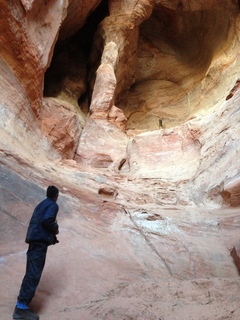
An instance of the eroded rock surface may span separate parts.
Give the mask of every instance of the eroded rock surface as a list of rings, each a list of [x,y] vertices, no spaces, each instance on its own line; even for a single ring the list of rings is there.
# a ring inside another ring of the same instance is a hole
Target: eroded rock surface
[[[1,320],[10,319],[25,268],[25,233],[33,208],[45,195],[45,187],[52,183],[60,188],[59,206],[60,243],[49,249],[48,260],[33,305],[43,320],[115,319],[210,320],[228,319],[240,320],[239,298],[240,290],[239,269],[239,214],[240,94],[239,33],[240,19],[238,1],[210,0],[187,1],[147,0],[44,1],[30,0],[13,1],[1,0],[0,5],[0,168],[1,179],[0,196],[0,248]]]

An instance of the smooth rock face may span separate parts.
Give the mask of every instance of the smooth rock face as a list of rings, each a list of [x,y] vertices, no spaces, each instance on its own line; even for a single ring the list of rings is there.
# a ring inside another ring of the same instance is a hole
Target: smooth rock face
[[[79,147],[76,152],[75,160],[80,163],[90,165],[90,167],[101,168],[111,168],[117,171],[119,167],[124,160],[126,161],[126,148],[128,140],[127,137],[120,129],[110,122],[106,120],[96,119],[90,119],[87,123],[82,132],[80,139]]]
[[[239,298],[240,293],[239,264],[240,189],[239,176],[240,135],[239,46],[240,17],[238,1],[200,0],[196,1],[140,0],[43,1],[31,0],[11,1],[1,0],[0,5],[0,219],[0,282],[1,320],[7,320],[11,317],[25,269],[25,234],[34,206],[45,197],[45,189],[50,183],[60,188],[59,207],[60,243],[49,248],[47,263],[37,292],[32,304],[43,320],[127,319],[198,320],[240,319]]]
[[[119,190],[114,201],[114,190],[110,188],[112,177],[98,175],[94,173],[80,171],[80,167],[68,166],[52,162],[50,168],[49,163],[21,164],[21,176],[15,172],[20,166],[16,159],[6,161],[5,165],[1,165],[1,244],[1,267],[0,278],[2,286],[1,295],[1,303],[2,319],[8,319],[11,315],[24,271],[26,246],[24,239],[28,222],[33,208],[45,195],[44,187],[51,182],[61,187],[59,201],[60,210],[58,220],[60,225],[59,244],[49,247],[46,266],[32,306],[40,314],[42,319],[99,319],[112,319],[112,314],[119,320],[126,316],[136,319],[153,319],[159,316],[169,319],[186,318],[200,319],[207,314],[210,320],[233,314],[235,320],[239,315],[238,297],[240,290],[239,274],[234,262],[237,258],[230,255],[238,238],[240,218],[238,210],[228,209],[209,210],[191,207],[182,209],[175,206],[171,209],[162,205],[147,203],[139,205],[134,202],[118,201],[123,191]],[[10,165],[13,160],[15,164],[14,171],[8,169],[6,164]],[[134,195],[130,187],[127,194]],[[30,171],[32,180],[26,178]],[[121,181],[127,189],[127,182]],[[101,191],[96,195],[97,187]],[[37,177],[39,185],[34,182]]]
[[[168,129],[160,131],[155,131],[150,134],[145,134],[139,135],[133,139],[128,149],[128,154],[130,173],[135,176],[143,178],[152,178],[168,180],[178,182],[183,180],[187,180],[194,176],[197,166],[198,168],[199,162],[200,144],[191,133],[191,131],[183,127],[182,129],[178,130]],[[177,167],[177,172],[173,170]]]

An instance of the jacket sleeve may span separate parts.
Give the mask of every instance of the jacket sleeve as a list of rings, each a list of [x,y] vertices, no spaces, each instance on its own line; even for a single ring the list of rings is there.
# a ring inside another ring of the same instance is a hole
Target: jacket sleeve
[[[41,223],[44,228],[49,231],[55,233],[57,232],[59,227],[56,221],[56,218],[58,210],[58,206],[56,203],[48,207],[48,208],[44,214],[43,218]]]

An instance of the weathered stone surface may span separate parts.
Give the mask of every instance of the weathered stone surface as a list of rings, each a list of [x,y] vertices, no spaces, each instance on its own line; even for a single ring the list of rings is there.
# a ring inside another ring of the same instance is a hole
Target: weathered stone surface
[[[2,0],[0,4],[0,168],[0,282],[1,320],[7,320],[11,316],[25,269],[25,232],[34,206],[45,197],[45,187],[53,183],[60,188],[59,206],[60,244],[49,248],[47,263],[35,298],[32,305],[44,320],[115,319],[159,319],[164,320],[240,319],[239,299],[240,289],[238,260],[239,256],[239,154],[240,150],[239,75],[239,1],[207,0],[192,1],[142,0],[41,1],[33,0],[10,1]]]
[[[95,85],[92,98],[91,109],[91,119],[97,118],[102,119],[107,119],[108,117],[109,111],[113,105],[113,99],[114,93],[116,86],[116,80],[114,70],[110,64],[106,64],[104,63],[98,68],[97,72]]]
[[[72,159],[75,153],[79,142],[79,138],[82,130],[81,125],[81,119],[73,105],[72,105],[60,100],[51,98],[44,98],[41,117],[42,123],[41,127],[44,135],[46,135],[54,148],[61,154],[62,158],[67,158]]]
[[[91,119],[87,121],[87,122],[82,132],[80,139],[78,148],[75,156],[75,160],[80,163],[89,165],[93,167],[102,168],[111,168],[117,171],[123,160],[126,159],[126,150],[128,139],[127,137],[118,127],[107,120],[101,119]]]
[[[151,17],[141,24],[140,29],[136,60],[136,69],[134,86],[120,96],[116,105],[122,109],[128,121],[127,128],[133,132],[133,130],[149,131],[178,125],[189,119],[193,114],[205,112],[214,106],[218,106],[223,102],[238,78],[239,72],[239,45],[237,33],[239,29],[238,8],[234,11],[218,8],[202,11],[170,11],[159,6],[155,6]]]
[[[27,97],[36,116],[38,116],[41,108],[41,102],[44,74],[52,56],[54,46],[61,23],[65,16],[65,9],[66,1],[58,2],[60,1],[23,1],[23,6],[18,2],[10,2],[5,0],[0,2],[0,39],[1,47],[0,45],[1,64],[11,66],[10,72],[12,78],[16,78],[21,83],[22,97]],[[4,85],[4,83],[1,83],[1,91],[5,90],[10,91]]]
[[[191,133],[191,129],[185,128],[184,127],[180,129],[168,129],[160,131],[155,131],[151,133],[143,134],[139,135],[133,139],[128,148],[128,158],[129,172],[130,176],[145,178],[152,178],[168,180],[177,182],[190,179],[193,177],[199,164],[200,145],[196,137]]]
[[[117,195],[117,190],[111,187],[103,185],[99,188],[98,193],[100,195],[104,198],[104,197],[107,198],[115,198]]]
[[[66,17],[61,27],[60,34],[60,39],[64,39],[73,35],[82,27],[84,26],[88,17],[96,8],[99,4],[100,4],[101,0],[70,0],[72,1],[68,1],[68,6],[66,3],[67,11]]]
[[[108,114],[108,117],[109,121],[113,123],[117,126],[124,132],[126,131],[126,128],[127,120],[122,110],[113,105],[110,110]]]
[[[238,296],[240,292],[240,283],[237,269],[230,253],[239,230],[239,215],[237,210],[200,210],[196,208],[168,209],[162,206],[145,204],[139,207],[132,203],[126,203],[122,206],[97,198],[94,192],[94,182],[103,187],[102,181],[97,181],[96,174],[81,172],[75,167],[68,167],[56,163],[52,170],[48,165],[40,171],[32,170],[32,177],[31,181],[2,166],[1,167],[1,232],[1,243],[6,243],[1,249],[1,267],[0,278],[3,290],[1,291],[2,319],[7,320],[12,311],[25,267],[25,247],[24,240],[27,224],[34,206],[45,194],[45,187],[50,181],[60,187],[59,205],[60,209],[58,219],[60,225],[59,244],[49,248],[46,266],[32,306],[40,313],[42,319],[80,319],[112,319],[112,315],[119,320],[124,316],[153,319],[159,316],[168,319],[191,316],[195,320],[199,320],[208,313],[209,319],[226,316],[232,313],[238,317],[239,311]],[[41,171],[41,182],[36,185],[33,181]],[[106,175],[104,187],[111,185]],[[87,180],[91,188],[87,191],[85,184]],[[15,170],[20,166],[16,163]],[[142,303],[146,304],[143,311]],[[72,184],[75,178],[77,183]],[[48,302],[51,294],[51,303]]]
[[[234,247],[231,251],[231,256],[232,256],[238,270],[238,271],[240,275],[240,245],[238,245]]]
[[[237,175],[233,177],[228,181],[225,182],[223,192],[222,191],[223,196],[226,201],[226,202],[231,204],[231,206],[239,206],[240,204],[240,177],[238,173]]]
[[[180,0],[182,1],[174,0],[156,0],[155,2],[165,7],[176,10],[176,9],[183,10],[191,10],[189,11],[198,10],[202,10],[220,8],[236,8],[237,1],[233,1],[229,2],[224,0],[200,0],[196,1]]]

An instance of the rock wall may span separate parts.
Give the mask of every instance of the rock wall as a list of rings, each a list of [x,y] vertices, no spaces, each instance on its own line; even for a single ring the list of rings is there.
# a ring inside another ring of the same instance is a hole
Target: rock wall
[[[34,301],[33,306],[43,319],[110,319],[194,319],[239,319],[239,229],[240,181],[239,177],[240,123],[239,1],[209,0],[187,1],[147,0],[70,0],[0,0],[0,7],[0,241],[1,320],[7,320],[14,306],[25,267],[25,233],[33,208],[45,195],[45,188],[52,183],[60,188],[59,207],[60,243],[49,250],[48,261]]]
[[[23,140],[34,147],[24,148],[26,158],[28,149],[36,156],[34,145],[39,144],[38,152],[43,156],[73,159],[82,165],[99,168],[107,168],[115,173],[136,178],[162,179],[190,187],[193,182],[202,199],[208,199],[213,189],[225,200],[229,198],[223,187],[238,175],[234,160],[239,152],[237,123],[239,115],[236,109],[239,97],[235,89],[233,98],[229,99],[229,94],[239,77],[239,8],[237,2],[187,2],[146,1],[82,1],[80,5],[75,2],[43,1],[21,2],[13,4],[2,1],[1,63],[2,131],[13,139],[23,125],[26,135]],[[209,171],[217,177],[208,181],[204,174]],[[28,140],[27,130],[34,133]],[[10,143],[7,149],[17,148]],[[12,119],[7,126],[5,118]],[[187,202],[193,196],[191,192]],[[23,150],[19,148],[19,155]]]

